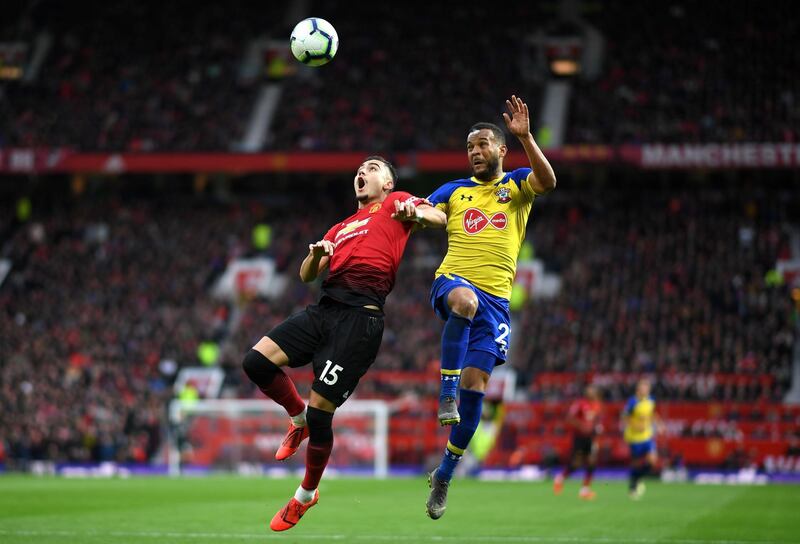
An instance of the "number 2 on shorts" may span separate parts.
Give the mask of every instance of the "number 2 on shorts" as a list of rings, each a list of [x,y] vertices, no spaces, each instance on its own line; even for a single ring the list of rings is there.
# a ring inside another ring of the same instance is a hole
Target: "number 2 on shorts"
[[[320,380],[329,385],[334,385],[338,380],[338,372],[344,369],[339,365],[333,364],[331,360],[327,360],[324,367],[323,371],[320,376]]]
[[[510,334],[510,329],[509,325],[505,323],[502,323],[497,327],[501,334],[495,338],[495,342],[500,346],[501,351],[506,352],[508,348],[506,338]]]

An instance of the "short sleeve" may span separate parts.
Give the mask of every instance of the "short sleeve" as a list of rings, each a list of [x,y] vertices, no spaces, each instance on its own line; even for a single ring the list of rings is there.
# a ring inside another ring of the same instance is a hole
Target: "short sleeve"
[[[336,241],[335,240],[335,236],[339,229],[339,225],[337,222],[337,224],[330,228],[327,232],[323,238],[323,239],[332,242]]]
[[[449,199],[454,189],[448,185],[450,184],[445,184],[435,190],[432,194],[428,196],[426,200],[434,206],[439,207],[440,203],[446,205],[449,201]]]
[[[517,169],[511,172],[510,177],[516,184],[526,199],[531,201],[535,198],[536,194],[530,184],[529,180],[532,170],[526,167]]]
[[[578,417],[581,407],[579,402],[574,402],[570,405],[568,413],[570,417]]]
[[[633,411],[635,407],[636,403],[636,399],[634,398],[630,398],[626,404],[624,410],[624,414],[626,415],[630,415]]]
[[[403,202],[410,202],[417,206],[424,204],[433,205],[427,199],[421,198],[406,192],[402,191],[392,193],[393,200],[397,200]]]
[[[425,199],[427,203],[428,203],[447,214],[449,210],[449,199],[453,191],[453,189],[446,184],[440,187]]]

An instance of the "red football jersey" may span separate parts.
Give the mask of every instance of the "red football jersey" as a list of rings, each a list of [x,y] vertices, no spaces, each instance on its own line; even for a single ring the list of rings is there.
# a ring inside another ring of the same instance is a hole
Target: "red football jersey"
[[[578,420],[578,424],[573,423],[572,425],[574,434],[581,436],[593,436],[598,422],[599,422],[602,406],[599,401],[591,401],[585,398],[581,398],[573,402],[570,407],[569,412],[570,418]]]
[[[386,297],[393,287],[398,267],[414,223],[397,221],[391,217],[395,210],[395,201],[410,201],[418,205],[426,201],[401,191],[390,193],[382,203],[376,203],[360,209],[353,215],[330,228],[323,238],[336,244],[329,265],[329,275],[322,285],[322,294],[343,303],[360,306],[367,305],[383,306]]]

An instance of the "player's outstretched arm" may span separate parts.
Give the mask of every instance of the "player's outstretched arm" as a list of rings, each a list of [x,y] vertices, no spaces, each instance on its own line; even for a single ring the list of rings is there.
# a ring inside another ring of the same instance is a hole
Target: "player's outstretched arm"
[[[531,167],[532,171],[528,179],[531,187],[537,195],[545,194],[554,189],[556,185],[556,177],[552,167],[535,141],[530,131],[529,111],[526,103],[513,94],[511,98],[505,102],[509,113],[503,113],[504,120],[510,132],[517,137],[523,146]]]
[[[395,211],[391,216],[398,221],[409,221],[416,222],[424,227],[445,228],[447,221],[447,216],[443,211],[428,204],[421,204],[418,206],[411,202],[405,202],[395,201]]]
[[[333,243],[327,240],[321,240],[313,244],[309,244],[309,253],[303,261],[301,265],[299,274],[300,278],[303,282],[310,282],[315,280],[328,266],[330,258],[333,254],[335,247]]]

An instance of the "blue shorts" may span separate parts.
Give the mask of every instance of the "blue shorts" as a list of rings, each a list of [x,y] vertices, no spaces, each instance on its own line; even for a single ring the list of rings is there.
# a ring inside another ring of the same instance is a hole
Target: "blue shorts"
[[[650,453],[655,451],[655,444],[653,439],[651,439],[641,442],[629,443],[629,446],[632,459],[638,459],[643,457]]]
[[[464,363],[464,367],[476,367],[490,374],[496,365],[503,364],[506,360],[508,348],[510,344],[510,313],[508,300],[487,293],[477,288],[464,278],[448,274],[442,274],[434,281],[431,291],[431,303],[436,314],[443,320],[448,320],[450,313],[447,303],[447,297],[450,291],[458,287],[470,288],[478,297],[478,309],[470,327],[469,345]]]

